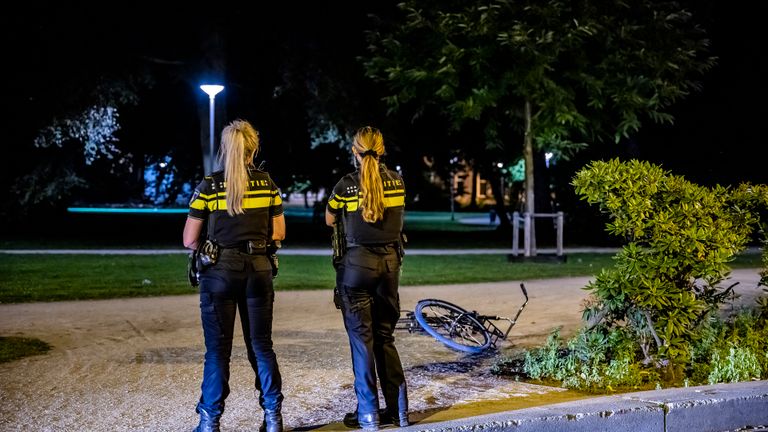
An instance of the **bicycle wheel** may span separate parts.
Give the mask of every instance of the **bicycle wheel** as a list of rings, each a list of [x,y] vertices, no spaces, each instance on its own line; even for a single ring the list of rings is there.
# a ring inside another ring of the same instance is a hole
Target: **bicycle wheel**
[[[472,314],[458,306],[445,301],[434,299],[427,299],[417,302],[415,309],[414,316],[416,320],[425,331],[450,348],[471,353],[479,353],[491,346],[491,340],[484,326]]]

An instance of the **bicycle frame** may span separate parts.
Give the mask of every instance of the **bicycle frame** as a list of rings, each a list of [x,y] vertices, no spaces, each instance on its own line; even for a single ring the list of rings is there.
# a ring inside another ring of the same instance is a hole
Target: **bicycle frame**
[[[521,313],[526,306],[529,300],[526,288],[522,282],[520,286],[525,299],[524,303],[519,308],[514,318],[512,319],[505,317],[489,315],[477,315],[476,318],[485,326],[491,337],[493,347],[498,339],[506,340],[511,330],[514,326]],[[502,331],[499,327],[495,325],[492,321],[507,321],[509,324],[506,330]]]

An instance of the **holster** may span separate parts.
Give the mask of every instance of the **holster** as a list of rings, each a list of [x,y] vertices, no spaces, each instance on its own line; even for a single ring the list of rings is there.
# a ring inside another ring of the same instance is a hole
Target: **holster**
[[[332,248],[333,252],[332,261],[333,267],[337,269],[341,262],[346,251],[346,238],[344,230],[343,222],[339,220],[333,225],[332,242]]]
[[[279,267],[279,261],[278,257],[277,252],[281,247],[281,241],[271,241],[266,247],[266,254],[269,260],[272,267],[272,277],[274,278],[278,275]]]
[[[333,292],[333,301],[336,308],[340,310],[342,307],[342,302],[341,294],[338,288],[338,286],[335,286]]]
[[[196,258],[198,271],[202,270],[217,263],[219,258],[220,250],[219,246],[213,240],[207,239],[199,245],[196,251]]]
[[[187,273],[188,280],[191,286],[195,287],[199,286],[199,275],[197,251],[195,250],[190,253],[188,258]]]
[[[398,242],[397,243],[397,251],[399,259],[401,265],[405,254],[405,246],[407,243],[407,237],[404,232],[401,231]]]

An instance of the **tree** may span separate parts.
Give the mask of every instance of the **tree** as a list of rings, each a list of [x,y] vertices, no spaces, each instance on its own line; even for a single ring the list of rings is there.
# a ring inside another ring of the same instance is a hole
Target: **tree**
[[[463,142],[462,149],[474,159],[477,168],[488,175],[490,165],[482,163],[489,154],[498,157],[512,144],[522,143],[522,151],[513,153],[525,158],[527,212],[535,213],[534,178],[534,152],[545,150],[565,158],[592,142],[612,137],[617,142],[638,131],[646,119],[662,123],[672,123],[674,119],[668,112],[669,105],[698,88],[697,78],[714,65],[715,58],[707,54],[708,41],[690,13],[675,2],[642,0],[619,2],[588,0],[574,2],[562,0],[532,1],[488,0],[481,2],[408,0],[399,4],[400,19],[391,23],[378,22],[377,29],[368,33],[369,54],[364,60],[368,77],[387,85],[388,94],[385,98],[391,112],[408,111],[414,121],[429,112],[436,112],[448,119],[452,131],[472,131],[473,139]]]
[[[22,150],[34,156],[23,164],[27,169],[12,181],[10,191],[17,204],[9,208],[8,216],[22,216],[38,206],[55,207],[57,203],[69,197],[75,190],[88,188],[86,170],[113,175],[131,173],[134,168],[132,153],[121,150],[118,144],[119,119],[122,108],[136,105],[138,87],[151,85],[151,81],[145,76],[137,74],[132,76],[116,79],[103,76],[84,94],[69,106],[60,107],[61,111],[53,113],[28,144],[29,148]]]
[[[137,181],[141,177],[144,149],[168,143],[157,135],[158,130],[141,123],[135,128],[130,127],[138,108],[157,83],[152,57],[138,48],[144,40],[159,41],[158,32],[146,27],[137,34],[133,15],[142,15],[141,9],[124,10],[104,17],[90,5],[62,5],[37,3],[23,5],[18,19],[8,23],[10,56],[18,66],[12,72],[14,87],[9,91],[14,113],[8,117],[14,125],[7,138],[14,143],[15,163],[3,174],[12,191],[6,198],[13,204],[4,206],[7,216],[35,215],[37,205],[58,209],[71,203],[70,197],[76,195],[87,199],[89,195],[104,194],[98,198],[124,200],[141,187]],[[160,42],[151,46],[158,50]]]

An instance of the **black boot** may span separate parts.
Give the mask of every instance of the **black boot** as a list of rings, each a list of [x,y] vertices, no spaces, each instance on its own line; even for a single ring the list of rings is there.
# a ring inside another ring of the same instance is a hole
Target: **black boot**
[[[259,430],[261,432],[283,432],[283,421],[280,409],[272,410],[264,409],[264,418]]]
[[[379,429],[380,421],[379,412],[375,412],[373,413],[364,414],[358,413],[357,417],[359,425],[362,429],[370,431],[374,431]]]
[[[380,418],[380,414],[384,411],[379,409],[379,412],[367,414],[360,414],[356,411],[351,413],[346,414],[343,420],[343,424],[348,427],[357,429],[361,428],[365,430],[378,430],[381,423]]]
[[[214,417],[205,411],[199,409],[198,412],[200,416],[200,421],[198,425],[193,432],[220,432],[219,417]]]
[[[393,423],[395,426],[400,427],[405,427],[410,425],[410,423],[407,410],[402,412],[400,412],[396,415],[392,415]]]
[[[380,425],[387,425],[391,424],[398,427],[405,427],[410,425],[410,423],[407,411],[400,412],[394,414],[384,409],[379,410],[380,420]]]

